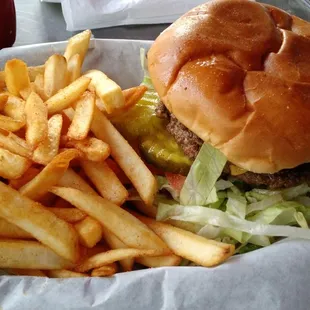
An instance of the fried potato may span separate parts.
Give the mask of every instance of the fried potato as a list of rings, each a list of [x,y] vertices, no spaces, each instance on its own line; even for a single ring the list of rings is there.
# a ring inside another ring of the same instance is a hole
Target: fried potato
[[[125,102],[125,103],[123,107],[116,110],[109,114],[108,115],[109,119],[116,117],[127,111],[137,103],[139,102],[139,101],[147,90],[147,86],[142,85],[131,88],[122,90]]]
[[[122,184],[127,185],[132,183],[130,181],[126,175],[115,161],[110,158],[108,158],[107,157],[106,162],[116,175],[121,182]]]
[[[105,116],[95,106],[95,111],[91,129],[97,138],[102,140],[110,145],[112,156],[125,173],[137,190],[142,199],[148,206],[152,204],[155,195],[157,191],[157,183],[155,178],[138,155],[123,137]]]
[[[11,180],[12,179],[17,179],[21,177],[27,170],[31,165],[32,164],[31,160],[28,159],[24,157],[14,154],[11,152],[2,148],[0,148],[0,176],[7,179]]]
[[[128,192],[121,182],[119,180],[112,170],[105,162],[101,162],[81,161],[81,165],[84,171],[88,177],[95,186],[101,196],[107,199],[113,203],[117,205],[122,205],[125,201],[128,196]]]
[[[101,240],[102,236],[102,227],[100,223],[96,220],[88,216],[81,221],[75,224],[74,227],[76,230],[79,236],[80,243],[84,246],[88,248],[92,248],[93,247]]]
[[[101,162],[106,160],[109,157],[110,153],[110,149],[109,145],[104,142],[103,141],[96,138],[90,137],[91,138],[88,137],[83,140],[79,141],[80,140],[70,140],[66,138],[65,147],[71,147],[75,148],[83,153],[83,158],[86,160],[97,162]]]
[[[57,270],[50,270],[46,271],[48,277],[51,278],[73,278],[88,277],[88,275],[87,274],[75,272],[70,270],[63,269]]]
[[[129,258],[133,258],[147,256],[155,256],[159,254],[159,250],[148,250],[129,248],[124,249],[119,249],[111,250],[101,253],[95,255],[87,259],[75,268],[76,271],[81,272],[86,272],[92,269],[101,267],[112,263],[118,261]]]
[[[117,109],[124,107],[125,103],[124,97],[120,86],[110,79],[102,72],[98,70],[88,70],[84,76],[91,78],[91,81],[89,87],[95,90],[98,97],[101,99],[108,114],[113,112],[116,108]]]
[[[34,269],[25,269],[9,268],[11,269],[6,269],[7,272],[14,275],[23,276],[29,276],[42,277],[46,277],[46,275],[43,271]]]
[[[136,259],[137,263],[138,263],[145,266],[153,268],[158,267],[177,266],[179,266],[182,260],[183,259],[179,256],[172,254],[170,255],[165,256],[149,257],[141,257]]]
[[[127,248],[129,247],[125,244],[117,237],[111,232],[105,228],[103,226],[102,228],[103,238],[112,250],[113,249]],[[127,258],[125,259],[119,261],[119,262],[122,267],[123,271],[132,271],[133,269],[134,262],[134,258]]]
[[[234,245],[222,243],[217,241],[207,239],[188,231],[163,223],[157,221],[146,217],[135,214],[140,220],[151,228],[158,236],[164,240],[169,247],[175,254],[187,259],[199,265],[206,267],[211,267],[220,264],[229,258],[234,252]]]
[[[19,138],[18,136],[8,131],[0,129],[0,147],[1,147],[13,153],[24,157],[31,158],[32,156],[32,151],[24,139]]]
[[[73,207],[68,201],[64,200],[63,199],[58,197],[55,202],[55,204],[51,207],[56,208],[73,208]],[[77,210],[79,209],[74,208]],[[86,217],[86,214],[85,215]]]
[[[68,130],[67,136],[71,139],[78,140],[82,140],[86,138],[89,132],[91,124],[93,118],[95,102],[95,94],[89,91],[85,91],[81,98],[77,102],[75,106],[75,111],[73,119],[71,124]]]
[[[36,77],[34,82],[33,83],[33,90],[40,96],[43,101],[46,101],[48,98],[44,90],[44,78],[43,74],[38,74]]]
[[[47,106],[42,100],[36,93],[32,92],[28,98],[26,102],[25,108],[26,122],[26,140],[29,146],[31,146],[34,150],[39,144],[39,143],[43,141],[47,135],[48,131],[48,121]]]
[[[11,240],[9,239],[0,239],[0,268],[7,268],[30,269],[45,269],[43,270],[56,269],[71,268],[72,264],[71,262],[58,255],[46,246],[38,242],[34,241]]]
[[[44,140],[40,143],[33,153],[33,158],[32,156],[33,161],[41,164],[46,165],[58,154],[60,138],[63,121],[62,115],[58,114],[54,114],[48,121],[48,131],[47,135]]]
[[[9,186],[13,188],[18,190],[21,187],[30,181],[36,176],[40,173],[40,169],[30,166],[25,172],[22,176],[16,179],[13,179],[9,181]]]
[[[68,81],[67,62],[65,57],[61,55],[57,54],[53,54],[55,55],[50,56],[46,62],[45,64],[44,79],[44,93],[49,97],[53,96],[55,94],[61,89],[62,89],[66,86]]]
[[[81,59],[81,63],[83,64],[85,56],[88,50],[91,36],[91,32],[90,30],[86,30],[82,32],[77,34],[69,39],[64,55],[68,62],[69,61],[71,57],[77,54],[79,54]]]
[[[103,198],[97,195],[88,194],[78,190],[70,188],[56,187],[52,187],[51,192],[60,197],[70,202],[71,204],[80,209],[95,219],[99,221],[102,225],[113,233],[128,246],[143,249],[154,249],[158,252],[162,252],[162,255],[171,254],[171,252],[164,242],[145,225],[132,215],[118,206]]]
[[[71,83],[77,79],[81,76],[82,60],[81,56],[79,54],[75,54],[67,61],[68,79],[69,83]]]
[[[31,82],[34,82],[37,76],[39,75],[43,75],[45,70],[45,69],[44,65],[39,65],[41,66],[30,66],[27,68],[29,77]]]
[[[146,206],[146,205],[143,201],[139,200],[134,200],[130,202],[135,206],[135,208],[138,210],[143,214],[147,216],[152,218],[156,218],[157,210],[156,206],[152,205],[150,206]]]
[[[22,99],[15,96],[10,95],[8,98],[6,103],[3,109],[3,113],[7,116],[19,121],[23,124],[25,124],[26,120],[25,115],[25,101]]]
[[[0,238],[20,239],[34,239],[32,235],[15,225],[9,222],[4,219],[0,218]]]
[[[51,187],[57,184],[64,174],[68,168],[71,160],[79,156],[80,152],[74,149],[69,149],[55,156],[51,162],[34,178],[29,182],[20,188],[19,191],[22,195],[26,196],[31,199],[36,200],[40,199],[43,195],[47,193]]]
[[[7,92],[0,92],[0,108],[1,112],[3,110],[5,105],[7,102],[8,98],[10,94]]]
[[[67,108],[77,100],[79,99],[79,98],[84,92],[87,88],[91,80],[90,78],[83,76],[78,79],[64,88],[59,91],[53,96],[51,97],[45,102],[48,108],[48,113],[51,114],[49,115],[58,113]]]
[[[0,217],[1,217],[14,224],[31,234],[38,240],[49,247],[59,255],[75,263],[79,257],[78,238],[76,231],[66,222],[60,219],[54,214],[40,204],[33,201],[26,197],[21,195],[19,192],[0,182]],[[36,267],[36,269],[41,269],[40,267]]]
[[[1,129],[13,132],[17,131],[22,128],[25,124],[24,122],[17,120],[14,119],[10,117],[2,115],[0,115],[0,129]]]
[[[48,210],[55,214],[57,217],[69,223],[76,223],[80,221],[81,221],[87,217],[86,213],[76,208],[67,208],[51,207],[53,208],[49,208]]]
[[[26,89],[30,87],[30,81],[29,77],[26,63],[18,59],[13,59],[8,61],[7,61],[5,65],[5,80],[6,86],[9,92],[14,95],[16,96],[20,96],[20,91],[24,89]]]
[[[66,170],[66,171],[62,177],[58,182],[57,185],[63,187],[67,187],[74,188],[87,193],[97,195],[97,192],[80,176],[73,170],[70,168]]]
[[[114,264],[108,264],[110,265],[100,267],[92,270],[91,275],[93,277],[106,277],[114,275],[117,271],[117,266],[114,262]]]

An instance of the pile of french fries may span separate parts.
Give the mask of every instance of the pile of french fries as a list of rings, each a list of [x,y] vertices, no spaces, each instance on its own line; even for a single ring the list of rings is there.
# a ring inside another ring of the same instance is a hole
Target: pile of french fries
[[[144,94],[146,87],[140,86],[124,90],[102,72],[94,69],[82,74],[82,65],[88,50],[91,32],[87,30],[71,38],[68,43],[64,55],[53,54],[43,66],[27,67],[26,63],[18,59],[8,60],[0,75],[0,268],[11,274],[54,277],[58,278],[96,276],[110,276],[120,271],[131,271],[136,263],[149,267],[178,266],[183,258],[202,266],[215,266],[233,254],[234,246],[209,240],[182,229],[155,220],[156,212],[153,201],[157,191],[156,179],[135,151],[109,121],[110,116],[116,117],[134,105]],[[135,207],[140,213],[128,208],[128,188],[134,188],[141,198]]]

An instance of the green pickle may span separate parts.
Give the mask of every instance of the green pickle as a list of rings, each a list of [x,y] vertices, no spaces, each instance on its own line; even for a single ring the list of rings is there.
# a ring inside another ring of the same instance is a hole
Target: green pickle
[[[166,171],[186,175],[190,168],[192,161],[187,157],[171,135],[166,131],[167,120],[161,119],[156,116],[155,110],[160,98],[157,95],[148,82],[149,89],[138,103],[128,111],[121,116],[115,117],[112,121],[116,127],[129,142],[138,141],[141,153],[147,162]]]

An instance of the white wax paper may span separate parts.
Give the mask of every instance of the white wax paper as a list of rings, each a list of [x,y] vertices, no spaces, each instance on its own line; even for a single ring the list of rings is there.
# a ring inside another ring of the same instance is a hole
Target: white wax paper
[[[310,274],[309,270],[310,262],[310,241],[302,240],[285,240],[265,248],[232,258],[227,262],[215,268],[185,267],[178,267],[150,269],[118,274],[110,278],[52,279],[27,277],[0,276],[0,310],[21,309],[25,310],[42,309],[46,310],[75,309],[155,310],[160,309],[170,310],[179,309],[194,309],[245,310],[251,309],[264,310],[305,310],[310,308]],[[140,66],[139,51],[140,47],[148,48],[152,42],[143,41],[117,40],[92,40],[91,47],[86,60],[85,69],[96,68],[103,70],[123,87],[129,87],[139,84],[143,74]],[[3,68],[5,61],[15,57],[23,59],[30,65],[38,65],[43,63],[49,55],[55,52],[62,52],[66,43],[44,44],[0,50],[0,68]]]

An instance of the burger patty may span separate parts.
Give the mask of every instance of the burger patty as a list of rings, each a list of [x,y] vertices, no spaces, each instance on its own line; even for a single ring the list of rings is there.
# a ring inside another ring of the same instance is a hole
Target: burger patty
[[[176,141],[181,147],[186,155],[191,159],[195,159],[204,141],[197,136],[197,135],[192,132],[181,123],[177,119],[173,114],[172,115],[161,101],[156,109],[156,113],[157,117],[162,118],[169,120],[166,128],[169,133],[174,137]]]
[[[266,174],[264,173],[260,174],[249,171],[233,177],[238,180],[240,180],[254,187],[262,187],[272,189],[286,188],[298,185],[305,182],[310,182],[310,162],[291,169],[285,169],[273,174]],[[159,118],[163,118],[169,121],[166,128],[170,134],[174,137],[176,141],[181,147],[186,155],[192,159],[195,159],[203,143],[201,139],[182,124],[177,119],[173,114],[172,115],[161,101],[156,109],[156,114]],[[229,163],[227,163],[222,175],[225,179],[230,174]]]

